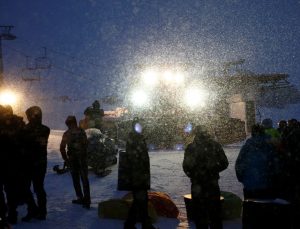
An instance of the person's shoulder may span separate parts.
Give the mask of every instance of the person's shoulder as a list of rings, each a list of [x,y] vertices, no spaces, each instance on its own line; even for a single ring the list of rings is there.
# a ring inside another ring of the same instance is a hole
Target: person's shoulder
[[[185,151],[188,152],[192,151],[195,147],[196,149],[196,145],[193,141],[192,143],[190,143],[186,146]]]
[[[50,133],[50,128],[47,126],[43,124],[41,125],[43,129],[49,131]]]

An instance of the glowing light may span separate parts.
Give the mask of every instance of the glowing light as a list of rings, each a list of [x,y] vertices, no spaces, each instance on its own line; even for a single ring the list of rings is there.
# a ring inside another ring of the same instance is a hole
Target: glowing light
[[[8,91],[4,91],[0,93],[0,104],[5,105],[10,105],[12,106],[16,104],[18,99],[18,97],[15,92],[10,91],[6,90]]]
[[[184,75],[182,73],[178,72],[177,72],[174,77],[175,82],[178,84],[180,84],[184,82]]]
[[[140,123],[136,123],[134,127],[135,131],[138,133],[142,133],[142,129],[143,129],[141,124]]]
[[[173,73],[170,71],[166,71],[163,73],[163,77],[164,81],[168,82],[172,82],[173,80]]]
[[[158,82],[158,75],[156,71],[152,70],[147,70],[149,71],[144,72],[142,75],[143,80],[147,85],[152,86],[156,85]]]
[[[187,90],[185,94],[185,101],[188,106],[192,108],[199,107],[197,106],[203,107],[206,105],[206,101],[208,97],[208,92],[204,90],[196,88],[191,88]]]
[[[147,95],[144,91],[140,90],[138,90],[133,92],[131,97],[131,101],[134,105],[139,107],[146,106],[148,104],[149,100],[148,96]]]
[[[191,133],[193,128],[193,127],[191,123],[189,123],[185,126],[184,131],[186,133]]]

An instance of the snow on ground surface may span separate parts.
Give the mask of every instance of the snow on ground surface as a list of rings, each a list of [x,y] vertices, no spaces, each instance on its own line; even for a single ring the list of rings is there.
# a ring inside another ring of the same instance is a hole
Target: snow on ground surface
[[[20,218],[26,214],[26,210],[25,206],[19,207],[19,223],[12,228],[19,229],[25,229],[29,228],[36,229],[53,229],[57,228],[76,229],[123,229],[123,220],[102,219],[98,218],[98,203],[111,198],[119,198],[128,192],[117,191],[117,183],[118,165],[111,167],[113,173],[101,179],[92,173],[89,174],[92,202],[91,209],[87,210],[78,205],[71,204],[71,200],[75,198],[75,195],[70,174],[68,173],[62,175],[58,175],[52,171],[52,167],[56,164],[62,165],[62,160],[59,151],[59,146],[63,131],[51,131],[48,147],[48,168],[45,183],[45,187],[48,198],[48,213],[46,221],[33,220],[29,223],[21,222]],[[150,152],[151,174],[152,190],[165,192],[169,194],[180,210],[180,214],[179,219],[160,218],[155,225],[161,229],[172,229],[195,228],[194,224],[186,219],[186,212],[184,202],[183,195],[190,193],[190,182],[183,172],[181,164],[183,160],[183,151],[169,151],[163,150]],[[234,164],[241,145],[236,144],[224,147],[227,156],[230,163],[228,169],[221,173],[220,185],[222,190],[226,191],[230,191],[242,197],[242,186],[237,180],[234,170]],[[224,221],[224,229],[237,229],[242,228],[240,219]],[[136,228],[141,228],[139,224]]]

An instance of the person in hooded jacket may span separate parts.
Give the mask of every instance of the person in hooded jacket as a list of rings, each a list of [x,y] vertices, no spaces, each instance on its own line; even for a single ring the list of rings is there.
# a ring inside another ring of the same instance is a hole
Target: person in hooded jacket
[[[269,136],[266,135],[264,129],[261,125],[257,124],[252,126],[251,132],[251,136],[242,147],[237,158],[235,165],[235,169],[238,181],[243,184],[244,199],[252,198],[270,198],[274,197],[274,180],[278,173],[278,161],[277,154],[273,145],[269,141]]]
[[[72,203],[82,205],[82,207],[89,209],[91,201],[90,196],[90,189],[88,176],[87,153],[87,149],[88,143],[87,136],[84,130],[78,127],[76,117],[74,116],[68,116],[65,122],[68,128],[67,132],[64,132],[60,146],[60,151],[63,159],[70,168],[74,188],[76,193],[77,199],[72,200]],[[82,187],[81,189],[80,179],[82,182]]]
[[[48,140],[50,132],[50,128],[42,124],[42,111],[40,107],[36,106],[32,106],[25,111],[28,121],[28,122],[24,128],[23,133],[24,154],[23,157],[23,169],[25,177],[24,185],[25,193],[25,202],[27,205],[27,215],[21,220],[27,222],[34,218],[41,220],[45,220],[47,213],[47,201],[46,192],[44,188],[44,181],[46,173],[47,165],[47,148]],[[33,195],[31,191],[31,183],[37,198],[37,204]]]
[[[1,201],[0,217],[5,220],[12,224],[17,224],[17,215],[18,217],[17,207],[21,199],[21,196],[19,192],[19,183],[21,180],[21,148],[20,139],[22,130],[25,124],[22,117],[13,114],[13,110],[11,106],[7,105],[8,106],[1,106],[0,131],[0,143],[1,147],[0,160],[0,173],[1,193],[0,197]],[[6,200],[7,201],[5,206],[5,200],[3,190],[5,191]]]
[[[182,164],[185,174],[190,178],[191,182],[192,205],[193,211],[193,217],[195,220],[196,228],[199,229],[219,229],[223,228],[222,222],[221,211],[220,188],[218,182],[219,178],[219,173],[227,168],[229,163],[222,147],[219,143],[212,139],[205,127],[201,126],[196,126],[194,132],[195,136],[193,142],[188,145],[185,150],[183,164]]]
[[[296,119],[292,119],[288,121],[288,126],[286,131],[283,136],[283,143],[285,147],[285,160],[286,170],[285,177],[286,183],[283,183],[284,186],[287,186],[286,191],[286,198],[291,202],[292,208],[292,220],[293,228],[300,228],[300,129],[298,121]]]
[[[129,182],[126,183],[129,185],[123,187],[122,190],[128,190],[132,192],[133,197],[133,201],[129,211],[127,219],[124,224],[124,229],[136,229],[135,225],[137,222],[137,216],[140,215],[142,225],[142,229],[156,229],[151,223],[149,219],[148,212],[148,192],[146,191],[150,189],[150,163],[147,146],[145,138],[141,133],[142,131],[142,127],[138,121],[138,119],[135,119],[132,124],[132,129],[128,136],[126,144],[126,151],[124,152],[124,156],[128,162],[125,179]]]

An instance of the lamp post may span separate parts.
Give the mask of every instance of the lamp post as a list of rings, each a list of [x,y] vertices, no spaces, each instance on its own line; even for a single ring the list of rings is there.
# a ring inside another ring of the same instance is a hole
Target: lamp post
[[[10,33],[10,30],[15,26],[0,26],[1,31],[0,36],[0,89],[3,85],[3,64],[2,47],[2,40],[12,40],[16,39],[16,36]]]

